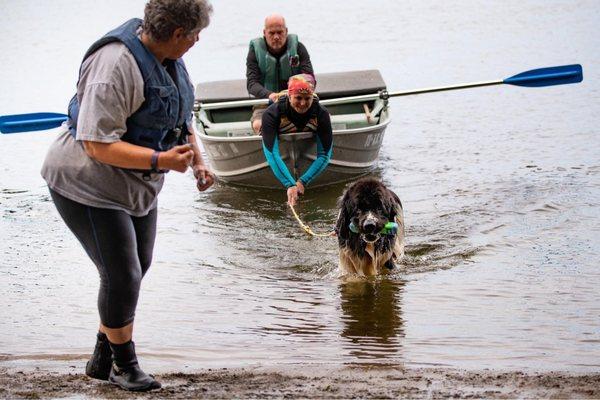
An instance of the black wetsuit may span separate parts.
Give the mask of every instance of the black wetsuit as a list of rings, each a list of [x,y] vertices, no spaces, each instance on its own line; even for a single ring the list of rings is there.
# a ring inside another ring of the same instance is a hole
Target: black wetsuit
[[[314,136],[317,143],[317,157],[299,179],[305,186],[326,169],[332,154],[333,138],[330,116],[327,110],[319,104],[318,100],[314,100],[309,110],[304,114],[299,114],[289,105],[287,96],[282,96],[278,102],[269,106],[262,117],[262,127],[263,149],[266,158],[273,172],[279,181],[287,188],[296,185],[296,179],[292,176],[279,153],[278,137],[282,133],[281,128],[282,117],[291,123],[294,129],[285,132],[301,132],[309,125],[316,125]]]

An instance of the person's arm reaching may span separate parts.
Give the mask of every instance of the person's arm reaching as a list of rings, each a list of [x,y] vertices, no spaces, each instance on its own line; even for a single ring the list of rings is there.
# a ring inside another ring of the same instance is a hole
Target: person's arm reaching
[[[284,187],[289,188],[296,185],[295,180],[288,169],[279,152],[278,133],[277,131],[279,127],[279,119],[277,115],[277,105],[275,104],[268,108],[263,115],[262,120],[262,129],[263,151],[267,161],[276,178],[281,182]]]
[[[323,172],[327,167],[332,156],[333,144],[333,138],[330,117],[329,113],[325,110],[321,109],[319,117],[317,132],[315,137],[317,144],[317,157],[299,179],[304,187],[307,185]]]
[[[199,191],[203,191],[209,188],[215,182],[215,177],[213,173],[210,169],[204,162],[192,123],[188,123],[188,129],[191,133],[188,137],[189,143],[191,144],[194,155],[192,163],[192,167],[194,176],[197,180],[197,187]]]

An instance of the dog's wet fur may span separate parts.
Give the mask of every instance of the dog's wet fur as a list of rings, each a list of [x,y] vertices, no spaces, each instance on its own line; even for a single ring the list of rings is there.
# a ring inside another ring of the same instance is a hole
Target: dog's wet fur
[[[404,228],[403,209],[399,197],[379,180],[372,178],[363,178],[350,185],[338,201],[339,213],[336,226],[339,248],[339,265],[342,275],[351,274],[366,276],[377,275],[393,269],[395,264],[404,256]],[[395,222],[399,225],[396,233],[387,235],[379,233],[384,227],[387,222]],[[350,228],[351,222],[358,229],[358,233],[352,232]]]

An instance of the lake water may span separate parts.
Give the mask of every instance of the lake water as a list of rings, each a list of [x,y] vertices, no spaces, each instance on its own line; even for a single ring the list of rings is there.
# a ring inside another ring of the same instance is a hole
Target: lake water
[[[501,86],[391,99],[392,122],[385,135],[377,175],[403,199],[407,229],[407,258],[391,277],[343,284],[337,277],[337,242],[329,238],[310,239],[300,230],[284,203],[284,191],[263,191],[220,185],[206,193],[197,193],[191,174],[170,173],[159,201],[159,229],[154,263],[144,282],[137,314],[135,339],[145,366],[152,371],[188,371],[200,368],[304,363],[337,365],[382,363],[406,367],[433,366],[470,369],[600,371],[600,218],[600,80],[600,3],[594,0],[556,1],[377,1],[306,1],[301,2],[215,1],[213,22],[185,58],[195,81],[243,78],[248,41],[261,33],[263,17],[276,10],[286,15],[290,31],[298,34],[310,52],[317,73],[378,68],[392,91],[504,78],[532,68],[579,63],[585,68],[583,84],[533,89]],[[95,341],[97,272],[56,212],[38,171],[55,131],[0,136],[0,365],[32,366],[85,360]],[[65,1],[1,0],[0,48],[2,52],[0,115],[41,111],[64,112],[75,86],[80,59],[91,42],[126,19],[142,13],[144,1]],[[335,204],[344,187],[340,185],[307,192],[298,211],[314,230],[328,230],[337,215]]]

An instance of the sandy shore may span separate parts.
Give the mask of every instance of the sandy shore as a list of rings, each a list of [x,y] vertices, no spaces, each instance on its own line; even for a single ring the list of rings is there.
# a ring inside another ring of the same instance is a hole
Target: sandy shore
[[[535,373],[482,371],[478,372],[444,369],[401,369],[386,367],[336,367],[313,365],[298,365],[241,369],[206,370],[191,374],[175,373],[156,375],[163,384],[162,390],[147,393],[135,394],[125,392],[105,382],[91,379],[80,373],[64,373],[37,369],[32,371],[0,367],[0,398],[55,398],[66,397],[101,398],[309,398],[394,398],[402,397],[419,398],[543,398],[600,399],[600,374]]]

